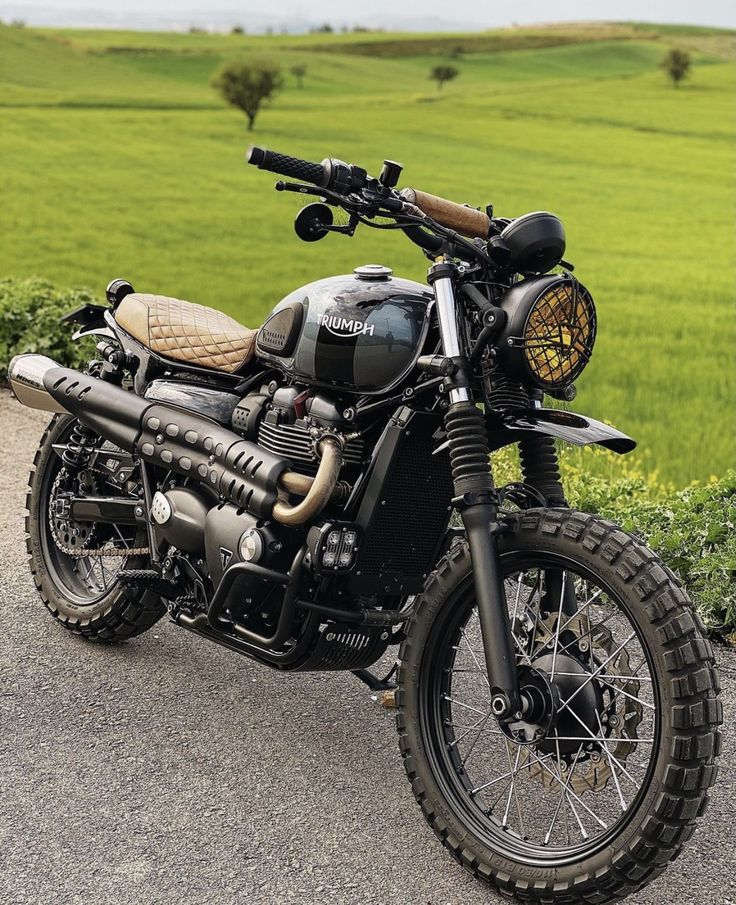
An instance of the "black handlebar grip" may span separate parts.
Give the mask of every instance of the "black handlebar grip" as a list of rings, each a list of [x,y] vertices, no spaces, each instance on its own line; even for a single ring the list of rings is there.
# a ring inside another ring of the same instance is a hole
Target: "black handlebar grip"
[[[267,171],[324,187],[328,179],[328,174],[323,164],[308,161],[282,154],[278,152],[252,146],[247,153],[247,162]]]

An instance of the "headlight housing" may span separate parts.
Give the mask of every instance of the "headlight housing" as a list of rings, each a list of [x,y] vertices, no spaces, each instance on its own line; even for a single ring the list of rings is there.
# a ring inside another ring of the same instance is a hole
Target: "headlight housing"
[[[507,292],[500,304],[509,317],[498,341],[499,358],[506,372],[523,381],[532,383],[544,390],[556,390],[570,385],[582,372],[590,359],[595,341],[597,320],[594,303],[588,290],[569,274],[526,279],[515,285]]]

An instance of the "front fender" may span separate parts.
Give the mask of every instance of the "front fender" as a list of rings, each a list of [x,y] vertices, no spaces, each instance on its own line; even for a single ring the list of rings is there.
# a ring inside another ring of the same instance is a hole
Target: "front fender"
[[[597,444],[620,454],[628,453],[636,447],[636,442],[627,435],[604,423],[580,414],[557,409],[536,408],[512,409],[502,413],[493,413],[488,419],[489,440],[492,451],[519,441],[525,435],[544,434],[578,446]]]

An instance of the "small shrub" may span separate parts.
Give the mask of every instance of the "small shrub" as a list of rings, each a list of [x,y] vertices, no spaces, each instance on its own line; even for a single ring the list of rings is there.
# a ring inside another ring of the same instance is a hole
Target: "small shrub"
[[[231,29],[231,35],[245,35],[245,28],[241,25],[234,25]]]
[[[691,58],[688,51],[676,48],[671,48],[665,56],[660,65],[665,71],[672,82],[674,87],[678,87],[680,82],[687,76],[691,67]]]
[[[20,280],[0,279],[0,376],[4,381],[10,360],[16,354],[34,352],[46,355],[62,364],[72,367],[83,367],[94,356],[94,340],[72,342],[73,325],[61,324],[60,317],[84,304],[101,301],[86,289],[57,290],[45,280],[34,277]]]
[[[729,471],[723,478],[706,485],[694,485],[669,495],[660,501],[630,501],[621,508],[613,498],[608,509],[625,529],[643,535],[649,544],[685,584],[707,626],[723,634],[736,633],[736,471]]]
[[[437,82],[438,90],[441,90],[444,83],[450,81],[458,76],[459,70],[455,67],[451,65],[437,65],[431,70],[429,76],[432,80]]]

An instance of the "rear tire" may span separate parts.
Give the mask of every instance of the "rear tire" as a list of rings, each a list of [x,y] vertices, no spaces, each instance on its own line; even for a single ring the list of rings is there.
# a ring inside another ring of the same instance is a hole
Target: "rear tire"
[[[54,538],[46,536],[50,487],[62,464],[53,449],[53,443],[62,443],[68,436],[76,419],[66,415],[55,415],[42,438],[32,466],[26,500],[27,513],[25,524],[27,549],[32,576],[42,601],[54,618],[69,631],[89,639],[112,642],[138,635],[152,627],[167,611],[159,597],[149,592],[142,592],[129,587],[114,586],[98,600],[87,604],[71,593],[54,575],[55,570],[49,560],[49,550]],[[125,557],[125,568],[146,568],[149,559],[145,556]]]
[[[470,556],[465,543],[452,547],[428,581],[401,647],[397,696],[397,723],[403,760],[415,797],[440,841],[465,869],[503,894],[528,903],[603,903],[631,894],[659,875],[692,835],[708,801],[707,789],[715,782],[720,742],[721,704],[712,648],[686,595],[671,573],[647,547],[612,523],[575,511],[538,509],[516,514],[500,544],[502,567],[511,575],[511,562],[538,556],[576,564],[602,581],[623,604],[649,658],[660,701],[659,744],[651,747],[649,772],[643,782],[648,784],[619,819],[623,827],[597,847],[578,844],[579,856],[571,850],[570,861],[547,866],[543,859],[532,865],[519,853],[527,841],[517,837],[516,847],[503,845],[503,831],[494,835],[463,810],[441,765],[446,736],[435,742],[427,733],[434,725],[426,699],[439,686],[428,681],[428,675],[443,664],[435,665],[442,642],[438,639],[451,623],[450,613],[462,605],[462,595],[474,597]],[[484,813],[501,830],[496,813],[492,808]],[[595,791],[585,792],[587,802],[597,801]]]

